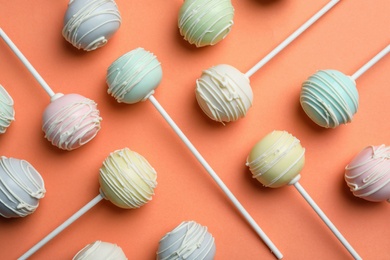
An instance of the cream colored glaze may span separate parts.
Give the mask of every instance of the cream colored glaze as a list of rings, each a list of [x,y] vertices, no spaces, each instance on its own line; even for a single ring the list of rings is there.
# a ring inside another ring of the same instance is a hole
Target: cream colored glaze
[[[212,119],[219,122],[226,122],[235,121],[245,116],[248,110],[252,105],[253,99],[253,95],[249,80],[246,76],[235,68],[229,65],[221,64],[203,71],[202,75],[196,82],[196,98],[199,105],[206,115]]]
[[[214,239],[211,234],[207,231],[207,227],[201,225],[193,221],[187,221],[183,222],[173,230],[169,232],[160,240],[157,255],[157,260],[181,259],[192,260],[210,260],[214,259],[215,251],[215,246]]]
[[[76,254],[73,258],[73,260],[127,260],[127,258],[121,248],[115,244],[100,241],[96,241],[86,246]]]
[[[46,191],[44,187],[44,183],[42,178],[32,165],[26,161],[13,158],[9,158],[2,156],[0,159],[0,215],[7,218],[16,217],[24,217],[34,212],[37,208],[39,204],[39,200],[44,197]]]
[[[109,200],[118,207],[125,208],[139,208],[151,200],[157,185],[157,173],[144,157],[137,153],[125,147],[124,149],[113,152],[106,158],[100,170],[100,176],[99,180],[101,193],[103,197]]]
[[[247,165],[255,178],[265,186],[268,187],[275,188],[291,184],[298,180],[300,176],[299,174],[304,165],[304,159],[305,149],[300,145],[300,141],[286,131],[273,131],[257,143],[252,149],[247,159]]]

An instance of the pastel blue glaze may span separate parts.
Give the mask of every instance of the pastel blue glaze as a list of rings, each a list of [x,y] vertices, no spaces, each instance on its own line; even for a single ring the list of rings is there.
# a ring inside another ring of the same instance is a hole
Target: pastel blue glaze
[[[350,77],[336,70],[320,70],[303,82],[300,97],[300,102],[303,109],[308,116],[318,125],[327,128],[335,128],[341,124],[345,124],[351,122],[355,113],[357,112],[359,100],[358,91],[357,92],[355,81]]]
[[[131,104],[146,100],[151,95],[154,93],[154,89],[156,89],[161,81],[162,77],[162,69],[160,63],[154,54],[145,50],[142,48],[137,48],[123,55],[113,62],[108,69],[106,79],[108,86],[108,93],[112,95],[120,104],[122,102]]]

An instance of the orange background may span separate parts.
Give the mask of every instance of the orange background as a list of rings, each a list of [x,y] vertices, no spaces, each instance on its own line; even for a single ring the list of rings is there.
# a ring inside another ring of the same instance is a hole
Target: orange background
[[[15,259],[26,251],[98,194],[98,172],[103,160],[112,151],[127,147],[143,155],[158,172],[158,184],[152,201],[137,210],[118,209],[108,201],[102,201],[35,254],[31,259],[70,259],[86,244],[99,240],[119,244],[129,259],[154,259],[160,238],[184,220],[193,220],[208,227],[215,238],[217,248],[216,259],[276,259],[171,129],[149,101],[133,105],[119,104],[108,94],[105,79],[107,68],[117,57],[139,46],[156,54],[162,65],[164,76],[154,95],[252,216],[288,259],[351,259],[350,255],[321,220],[293,187],[274,189],[264,188],[252,178],[245,164],[248,153],[256,142],[273,130],[286,130],[298,138],[306,149],[306,163],[302,173],[301,184],[364,259],[390,259],[390,206],[386,203],[371,203],[354,197],[343,180],[344,168],[360,150],[369,145],[389,144],[390,57],[385,57],[357,80],[360,97],[360,107],[351,124],[334,129],[322,129],[309,120],[299,106],[300,84],[318,69],[337,69],[349,75],[353,73],[389,43],[390,5],[389,0],[343,0],[266,65],[250,78],[255,100],[245,119],[224,126],[207,118],[196,103],[194,92],[195,81],[204,69],[223,63],[233,65],[244,73],[329,1],[323,0],[232,0],[235,9],[234,26],[227,38],[214,46],[197,49],[182,39],[177,28],[177,15],[183,0],[146,0],[138,1],[116,0],[122,16],[122,26],[105,47],[89,53],[78,50],[65,41],[61,34],[67,1],[34,0],[0,0],[0,25],[56,93],[78,93],[96,101],[102,117],[102,128],[94,140],[79,149],[69,152],[60,150],[45,140],[41,127],[42,114],[49,101],[49,97],[4,42],[0,40],[0,82],[15,100],[16,120],[0,139],[0,155],[28,160],[44,177],[47,192],[36,212],[26,218],[16,219],[0,219],[0,259]]]

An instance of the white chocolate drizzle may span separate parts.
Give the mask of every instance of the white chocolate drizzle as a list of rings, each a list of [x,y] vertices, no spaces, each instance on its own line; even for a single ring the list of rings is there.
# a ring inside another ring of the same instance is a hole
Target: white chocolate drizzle
[[[342,80],[338,74],[332,73],[332,70],[320,70],[303,83],[300,99],[301,104],[306,106],[315,111],[320,117],[321,121],[325,121],[325,125],[322,127],[331,128],[335,128],[341,124],[345,124],[351,122],[358,108],[358,94],[354,91]],[[340,92],[345,92],[348,97],[346,97]],[[348,105],[348,101],[352,102],[352,106]],[[336,82],[336,84],[332,82],[332,80]],[[337,115],[341,115],[340,119]],[[353,82],[352,78],[349,79]],[[317,120],[311,118],[315,121]]]
[[[345,179],[347,184],[356,197],[365,198],[373,195],[378,192],[390,183],[390,146],[381,145],[379,146],[372,146],[368,147],[371,151],[371,155],[356,163],[347,165],[345,169],[346,170]],[[360,181],[356,181],[361,178],[363,178],[359,186]],[[388,194],[387,200],[390,200],[390,194]]]
[[[79,49],[83,49],[87,51],[91,51],[104,45],[108,42],[107,36],[100,33],[98,33],[101,28],[108,24],[114,23],[121,24],[121,17],[116,4],[114,0],[88,0],[70,19],[66,23],[62,31],[64,38],[74,46]],[[103,19],[101,18],[96,19],[94,26],[85,31],[80,30],[80,28],[86,21],[99,17],[111,17]],[[84,39],[90,35],[96,35],[96,39],[86,45]],[[75,4],[75,0],[71,0],[68,5]],[[114,32],[105,32],[108,34],[112,34]],[[111,6],[106,4],[109,3],[113,4]],[[106,6],[102,8],[105,4]]]
[[[138,208],[150,201],[154,194],[154,190],[157,185],[157,173],[144,157],[133,151],[127,148],[126,148],[110,154],[103,163],[103,166],[100,170],[100,177],[109,188],[115,196],[117,198],[129,208]],[[115,200],[115,198],[110,198],[109,193],[101,189],[101,192],[104,197],[109,200]],[[117,157],[118,155],[125,163],[125,167],[120,163]]]
[[[207,230],[207,227],[201,225],[193,221],[187,221],[183,222],[172,231],[167,233],[161,240],[157,254],[157,260],[164,260],[183,259],[190,260],[210,260],[214,259],[215,249],[214,239]]]
[[[112,259],[113,260],[127,260],[126,256],[124,255],[123,251],[120,247],[115,244],[104,242],[98,240],[86,246],[76,254],[73,258],[73,260],[108,260]]]
[[[130,92],[146,77],[155,69],[159,69],[161,65],[154,54],[142,48],[137,48],[123,55],[110,65],[107,72],[107,83],[109,87],[107,92],[113,96],[119,103],[124,102],[126,94]],[[154,93],[154,89],[151,92],[146,94],[142,101],[146,100],[148,97]]]
[[[252,93],[251,89],[242,89],[246,86],[240,86],[239,82],[237,82],[235,77],[229,73],[214,67],[213,67],[206,70],[204,70],[201,78],[197,79],[196,84],[196,94],[198,102],[205,113],[212,119],[219,122],[226,122],[235,121],[246,116],[247,111],[252,105]],[[245,81],[249,82],[249,79],[243,74],[239,76],[246,78]],[[210,113],[205,110],[204,105],[206,105]],[[203,77],[208,75],[207,79]]]
[[[34,212],[39,204],[39,199],[43,198],[46,192],[43,180],[39,173],[35,170],[33,166],[26,161],[2,156],[0,159],[0,204],[9,210],[14,215],[8,214],[10,213],[0,211],[0,215],[7,218],[12,217],[24,217]],[[26,201],[25,200],[26,195],[31,198],[34,202],[33,204]]]
[[[229,16],[233,17],[234,13],[234,9],[229,0],[191,0],[191,3],[188,7],[178,19],[178,26],[181,34],[186,41],[199,47],[216,44],[219,39],[225,38],[230,31],[234,23],[232,19],[225,24],[219,31],[215,31],[218,24],[221,23],[224,18]],[[204,41],[207,34],[211,34],[214,36],[209,43]],[[208,16],[212,11],[213,16]],[[204,30],[201,32],[198,30]],[[203,28],[204,26],[208,27]]]
[[[289,153],[297,146],[300,145],[300,140],[296,138],[287,132],[282,130],[282,133],[276,141],[266,150],[256,158],[252,161],[248,161],[248,158],[246,164],[249,168],[253,176],[253,178],[257,178],[263,175],[268,173],[269,170],[277,164]],[[302,148],[300,153],[290,165],[283,171],[279,172],[272,177],[275,177],[267,183],[262,183],[266,187],[270,187],[279,180],[286,174],[303,158],[306,150]]]
[[[73,150],[83,145],[93,139],[101,128],[100,123],[102,119],[94,101],[87,98],[82,99],[84,100],[75,101],[71,102],[54,113],[43,124],[43,129],[45,133],[45,137],[54,145],[65,150]]]
[[[1,134],[5,133],[8,127],[10,126],[11,122],[15,120],[14,115],[15,115],[14,106],[14,101],[1,84],[0,87],[0,134]]]

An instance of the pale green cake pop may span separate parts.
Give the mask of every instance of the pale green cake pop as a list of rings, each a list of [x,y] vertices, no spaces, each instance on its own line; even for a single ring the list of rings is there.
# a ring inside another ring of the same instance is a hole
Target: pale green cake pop
[[[198,47],[201,47],[209,45],[213,45],[224,39],[231,30],[233,24],[234,10],[230,0],[185,0],[179,11],[178,24],[180,31],[180,33],[189,43],[194,44]]]

